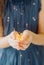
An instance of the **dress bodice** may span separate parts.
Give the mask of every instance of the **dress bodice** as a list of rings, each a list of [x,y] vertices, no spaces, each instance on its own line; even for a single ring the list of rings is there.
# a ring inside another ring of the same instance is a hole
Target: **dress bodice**
[[[26,29],[28,29],[36,33],[37,32],[38,24],[38,14],[40,10],[40,0],[35,1],[37,0],[8,0],[6,6],[5,5],[4,17],[4,21],[3,19],[4,25],[4,35],[6,35],[13,31],[14,29],[18,31],[19,32],[21,32],[25,30]]]

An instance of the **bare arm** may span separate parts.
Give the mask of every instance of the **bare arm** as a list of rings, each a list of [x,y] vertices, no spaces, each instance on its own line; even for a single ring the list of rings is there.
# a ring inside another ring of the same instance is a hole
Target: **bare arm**
[[[37,34],[29,30],[25,30],[23,33],[24,37],[24,40],[27,36],[29,40],[30,41],[28,41],[30,45],[30,42],[36,45],[42,45],[43,47],[44,43],[44,34]]]
[[[32,42],[34,43],[32,44],[43,45],[44,45],[44,0],[41,0],[41,5],[42,3],[41,8],[41,10],[39,14],[39,18],[38,27],[38,34],[35,34]]]
[[[0,37],[4,36],[3,35],[3,29],[2,20],[2,16],[0,16]]]
[[[10,46],[17,49],[18,51],[20,49],[19,45],[19,41],[15,39],[15,31],[12,32],[8,35],[4,37],[0,37],[0,48],[6,48]]]
[[[9,43],[8,42],[7,37],[0,37],[0,48],[4,48],[9,47]]]
[[[3,37],[3,29],[2,20],[2,16],[0,16],[0,48],[4,48],[9,47],[8,41],[7,40],[7,36],[5,37]]]
[[[33,34],[33,36],[32,43],[36,45],[40,45],[44,46],[44,34]]]

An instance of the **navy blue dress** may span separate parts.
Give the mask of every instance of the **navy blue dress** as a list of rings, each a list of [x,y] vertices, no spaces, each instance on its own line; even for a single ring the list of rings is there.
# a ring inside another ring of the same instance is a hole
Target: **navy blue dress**
[[[4,36],[5,36],[12,32],[14,29],[18,31],[19,33],[24,31],[26,29],[30,30],[35,33],[37,33],[38,25],[38,15],[40,11],[41,7],[41,5],[40,0],[7,0],[5,3],[4,16],[3,17],[4,31]],[[39,46],[31,44],[25,51],[21,50],[19,50],[19,51],[11,47],[6,48],[4,49],[0,49],[0,65],[44,65],[44,48],[41,46]]]

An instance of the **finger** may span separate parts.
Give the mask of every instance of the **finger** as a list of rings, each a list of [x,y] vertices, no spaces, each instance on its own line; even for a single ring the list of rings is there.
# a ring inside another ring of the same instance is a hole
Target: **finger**
[[[24,48],[22,44],[19,44],[20,48]]]
[[[18,50],[20,50],[19,43],[16,43],[16,44],[12,46],[14,48]]]
[[[28,45],[28,42],[24,43],[26,42],[22,43],[21,43],[18,45],[22,48],[23,48]]]
[[[27,43],[23,44],[22,45],[22,49],[27,49],[28,48],[30,44],[29,43],[25,44]]]
[[[17,48],[17,50],[23,50],[24,48],[20,43]]]

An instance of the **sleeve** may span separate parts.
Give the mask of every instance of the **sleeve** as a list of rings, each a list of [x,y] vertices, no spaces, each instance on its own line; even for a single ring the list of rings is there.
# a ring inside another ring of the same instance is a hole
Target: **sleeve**
[[[38,0],[38,10],[40,13],[41,7],[41,0]]]

